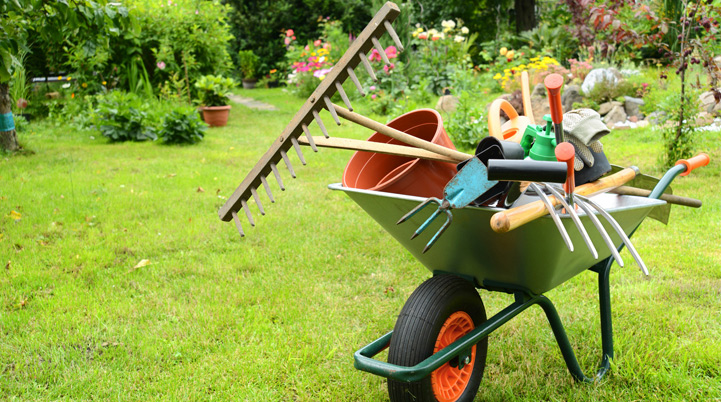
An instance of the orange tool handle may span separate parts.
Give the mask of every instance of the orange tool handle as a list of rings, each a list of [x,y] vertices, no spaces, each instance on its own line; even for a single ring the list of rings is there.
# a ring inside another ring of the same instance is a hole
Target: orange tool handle
[[[564,185],[564,190],[566,194],[570,194],[574,192],[575,187],[574,168],[575,150],[572,144],[568,142],[564,142],[555,147],[555,153],[556,159],[560,162],[565,162],[567,165],[567,177],[566,181]]]
[[[492,217],[490,223],[492,229],[497,233],[504,233],[514,229],[542,216],[546,215],[548,212],[543,201],[539,200],[527,204],[496,213]],[[596,194],[609,191],[626,183],[634,178],[638,172],[638,168],[634,167],[630,167],[622,170],[612,175],[604,177],[594,182],[587,183],[578,187],[574,193],[589,197]],[[554,197],[549,197],[552,205],[557,205],[561,203]]]
[[[549,99],[550,110],[553,123],[559,124],[563,121],[563,116],[560,90],[563,85],[564,80],[562,76],[554,73],[549,75],[543,80],[546,87]]]
[[[674,165],[685,165],[686,169],[683,173],[679,174],[682,176],[686,176],[694,169],[708,165],[710,161],[708,154],[704,153],[695,156],[689,159],[682,159],[677,161]]]

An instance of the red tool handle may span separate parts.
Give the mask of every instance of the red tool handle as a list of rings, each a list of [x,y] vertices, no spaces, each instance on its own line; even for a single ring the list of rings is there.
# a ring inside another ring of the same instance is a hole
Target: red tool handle
[[[553,123],[559,124],[563,121],[563,116],[561,98],[561,88],[563,85],[564,80],[562,76],[554,73],[549,75],[543,80],[546,87],[549,99],[550,112]]]
[[[564,185],[564,191],[568,194],[572,194],[575,188],[574,167],[575,150],[572,144],[568,142],[564,142],[556,146],[555,150],[555,154],[556,158],[559,162],[565,162],[567,167],[567,177],[566,182]]]
[[[682,176],[687,176],[690,172],[696,168],[702,167],[707,165],[710,161],[709,157],[706,153],[702,153],[689,159],[683,159],[676,161],[675,165],[681,164],[686,166],[686,171],[680,174]]]

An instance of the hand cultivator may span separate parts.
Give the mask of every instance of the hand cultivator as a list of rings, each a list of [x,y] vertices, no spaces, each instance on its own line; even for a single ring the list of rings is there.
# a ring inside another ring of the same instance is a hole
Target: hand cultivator
[[[371,78],[376,79],[366,54],[374,47],[385,63],[390,63],[378,39],[387,32],[400,50],[402,46],[390,23],[400,14],[397,5],[387,2],[339,61],[218,213],[224,221],[234,220],[239,232],[244,235],[237,212],[242,208],[252,226],[256,225],[246,203],[252,195],[261,214],[265,214],[257,190],[262,183],[273,203],[266,177],[272,172],[284,190],[277,164],[282,159],[295,178],[286,150],[294,147],[302,163],[306,164],[299,145],[353,149],[367,153],[402,156],[379,174],[379,184],[394,182],[399,175],[409,173],[417,160],[429,161],[420,179],[433,175],[446,178],[430,197],[360,188],[358,179],[347,185],[331,184],[329,189],[343,191],[434,274],[412,293],[402,310],[393,330],[355,352],[355,368],[388,378],[388,390],[392,401],[473,401],[483,375],[489,334],[529,307],[538,304],[546,314],[570,374],[579,382],[599,381],[609,369],[613,353],[609,276],[613,260],[623,267],[620,251],[626,246],[646,276],[649,272],[629,238],[652,210],[658,220],[667,221],[668,210],[658,213],[667,202],[699,207],[700,201],[664,194],[672,180],[710,162],[706,154],[680,161],[659,180],[642,174],[634,167],[612,170],[597,140],[603,133],[593,132],[593,113],[568,121],[569,142],[565,142],[564,116],[560,108],[560,91],[563,80],[551,74],[546,81],[552,111],[545,127],[534,125],[532,116],[518,116],[509,104],[494,102],[491,112],[505,110],[512,119],[502,127],[496,118],[489,118],[493,136],[483,139],[472,156],[436,143],[444,134],[438,113],[431,111],[404,115],[385,126],[354,112],[341,84],[350,77],[360,92],[364,91],[353,70],[362,63]],[[544,294],[587,269],[598,274],[602,345],[602,358],[596,375],[586,376],[579,366],[555,307]],[[337,125],[340,117],[376,131],[377,140],[364,142],[330,137],[318,114],[326,108]],[[488,319],[477,288],[514,294],[514,302]],[[366,173],[378,159],[358,159],[358,176]],[[307,127],[314,119],[324,136],[314,138]],[[426,228],[437,227],[425,244],[413,239],[425,236]],[[347,108],[333,104],[329,98],[337,91]],[[388,362],[373,359],[385,348],[389,348]],[[587,250],[573,251],[580,239]],[[446,221],[438,227],[436,217],[446,215]],[[432,203],[439,207],[431,213],[426,207]],[[649,190],[624,186],[630,182]],[[524,104],[528,93],[524,76]]]

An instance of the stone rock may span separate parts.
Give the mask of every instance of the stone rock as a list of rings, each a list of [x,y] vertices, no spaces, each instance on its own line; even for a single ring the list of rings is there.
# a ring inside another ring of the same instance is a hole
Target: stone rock
[[[435,108],[438,112],[450,113],[455,111],[459,103],[459,98],[453,95],[444,95],[439,98]]]
[[[633,123],[637,123],[639,120],[638,116],[629,116],[628,118],[628,122],[629,121]]]
[[[583,100],[583,96],[580,87],[577,85],[568,85],[564,90],[561,99],[563,111],[564,113],[573,110],[573,103],[581,103]]]
[[[599,105],[599,108],[598,113],[602,116],[604,116],[610,112],[614,105],[610,102],[606,102]]]
[[[538,83],[534,88],[531,94],[531,97],[547,97],[547,92],[545,87],[543,83]]]
[[[658,125],[665,121],[667,116],[666,112],[662,111],[656,111],[658,112],[653,112],[648,116],[647,116],[645,120],[649,122],[650,124],[654,125]]]
[[[702,111],[707,113],[721,116],[721,102],[716,103],[714,96],[714,91],[707,91],[699,96],[700,107]]]
[[[584,80],[583,84],[581,86],[582,91],[586,95],[590,94],[589,93],[597,83],[604,82],[608,82],[615,85],[619,80],[620,73],[614,69],[610,69],[598,68],[590,71]]]
[[[643,115],[640,111],[640,107],[646,103],[641,99],[628,96],[624,96],[625,102],[624,106],[626,114],[629,116],[635,116],[639,118],[639,119],[643,119]]]
[[[545,126],[546,122],[543,120],[543,116],[550,113],[550,108],[546,92],[543,84],[539,84],[543,90],[543,95],[539,95],[531,96],[531,105],[535,122],[535,124]],[[536,93],[539,86],[537,85],[533,92]]]
[[[626,122],[627,116],[622,106],[614,106],[610,112],[603,118],[603,122],[609,127],[613,127],[619,122]]]
[[[59,92],[49,92],[45,94],[45,97],[48,99],[60,99],[61,96]]]
[[[641,128],[649,126],[650,124],[648,120],[641,120],[636,123],[638,128]]]
[[[697,125],[704,126],[710,125],[710,124],[714,123],[714,116],[711,114],[707,112],[700,112],[697,117],[695,121]]]
[[[627,129],[632,128],[630,124],[629,123],[624,121],[625,122],[616,122],[612,127],[612,129],[617,130],[623,130]]]

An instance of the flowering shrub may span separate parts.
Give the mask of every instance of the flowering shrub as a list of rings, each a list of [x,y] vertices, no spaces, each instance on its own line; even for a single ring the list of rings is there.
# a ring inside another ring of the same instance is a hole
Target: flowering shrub
[[[337,21],[326,20],[320,21],[324,27],[323,36],[303,46],[298,42],[293,29],[286,30],[282,36],[287,49],[286,58],[289,71],[288,84],[295,94],[301,97],[308,97],[321,81],[330,72],[332,67],[342,54],[342,46],[331,43],[327,38],[331,37],[338,38],[337,31],[342,29]]]
[[[577,79],[583,81],[588,74],[594,67],[590,64],[590,59],[586,61],[581,61],[574,59],[569,59],[568,61],[570,64],[570,71],[572,78]]]
[[[366,85],[371,101],[371,110],[377,114],[388,114],[394,107],[397,101],[405,99],[409,90],[408,79],[403,73],[405,65],[401,62],[397,62],[398,52],[396,46],[390,46],[383,50],[391,62],[390,65],[385,65],[379,52],[375,49],[373,49],[369,58],[378,80],[377,84]]]
[[[415,49],[417,56],[413,59],[419,61],[409,75],[417,75],[429,78],[430,82],[427,90],[438,95],[442,94],[445,87],[453,86],[451,77],[455,69],[472,67],[472,63],[468,51],[478,34],[471,34],[468,28],[452,20],[442,21],[440,31],[434,28],[425,30],[420,24],[416,24],[416,29],[412,34],[411,47]]]
[[[534,85],[543,81],[546,76],[552,73],[557,73],[567,77],[569,71],[561,66],[559,62],[553,58],[546,56],[539,56],[531,58],[527,63],[522,63],[522,60],[516,57],[513,50],[509,50],[503,48],[499,51],[509,62],[501,65],[505,67],[501,72],[494,74],[493,79],[497,80],[503,89],[509,92],[520,88],[520,76],[523,71],[528,71],[530,84]]]

